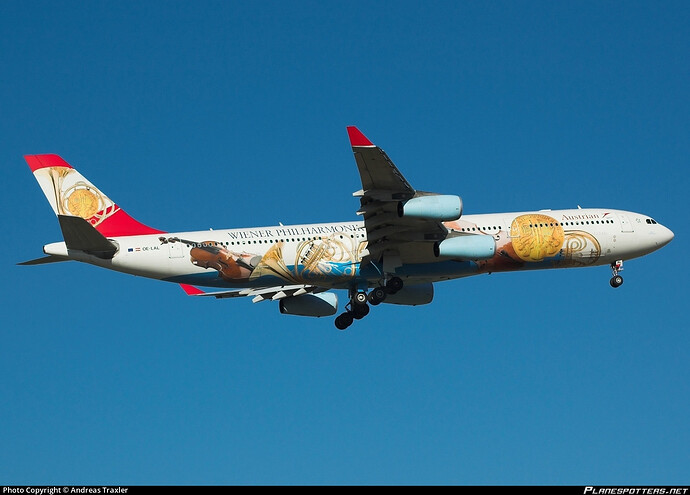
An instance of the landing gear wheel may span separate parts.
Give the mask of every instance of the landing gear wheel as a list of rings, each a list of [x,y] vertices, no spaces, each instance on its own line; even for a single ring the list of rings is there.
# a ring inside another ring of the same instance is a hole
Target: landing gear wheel
[[[358,320],[363,318],[364,317],[369,314],[370,309],[368,305],[366,303],[364,304],[358,304],[353,306],[353,309],[352,314],[353,318]]]
[[[340,330],[344,330],[348,328],[352,324],[353,320],[353,314],[349,311],[338,316],[335,320],[335,324],[336,328]]]
[[[367,296],[366,292],[357,292],[354,296],[352,300],[355,306],[356,305],[365,305],[367,301]]]
[[[386,297],[386,290],[381,287],[377,287],[370,292],[368,297],[370,305],[377,305],[384,301]]]
[[[387,282],[386,286],[386,290],[388,294],[394,294],[401,290],[403,286],[403,281],[398,277],[393,277]]]
[[[610,280],[610,285],[614,288],[620,287],[623,283],[623,278],[618,273],[623,270],[623,260],[618,260],[610,265],[612,272],[613,277]]]

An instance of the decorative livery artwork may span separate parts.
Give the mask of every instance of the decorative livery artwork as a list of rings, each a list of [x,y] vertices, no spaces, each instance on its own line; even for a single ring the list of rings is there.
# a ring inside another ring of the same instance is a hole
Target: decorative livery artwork
[[[192,264],[203,268],[216,270],[221,278],[228,281],[252,281],[264,276],[273,276],[278,277],[290,283],[299,284],[330,280],[337,278],[351,279],[357,275],[362,250],[366,244],[348,236],[333,233],[329,235],[295,242],[289,251],[286,240],[275,240],[264,255],[243,251],[239,252],[235,251],[225,243],[211,240],[200,243],[183,239],[160,237],[161,242],[166,243],[182,242],[190,247],[190,260]],[[294,259],[286,259],[293,248],[295,250]]]
[[[120,208],[74,169],[69,167],[54,166],[37,169],[34,173],[39,183],[44,190],[56,214],[77,216],[85,219],[95,227],[117,212]],[[53,194],[48,194],[49,190]]]
[[[536,214],[520,216],[514,219],[510,227],[510,236],[515,254],[522,260],[528,262],[538,262],[555,256],[559,253],[564,241],[565,234],[562,226],[554,219],[546,215]]]
[[[264,245],[271,245],[263,255],[240,246],[216,240],[199,242],[173,237],[159,237],[162,243],[182,243],[189,246],[190,263],[198,267],[217,271],[220,278],[229,282],[253,282],[262,277],[276,277],[290,284],[307,284],[351,279],[359,275],[359,265],[367,241],[339,232],[332,232],[327,235],[287,240],[273,234],[263,238]],[[535,268],[585,266],[595,264],[601,256],[601,245],[593,234],[576,228],[576,222],[561,222],[550,216],[539,212],[517,216],[510,225],[483,227],[462,219],[444,224],[450,229],[475,235],[492,235],[496,242],[495,255],[490,259],[476,262],[478,272],[498,272],[526,268],[533,264]]]
[[[515,218],[510,225],[494,230],[480,227],[461,218],[457,221],[447,223],[446,226],[456,231],[473,233],[494,236],[496,243],[496,255],[488,260],[478,262],[479,271],[508,271],[512,269],[524,268],[533,263],[551,263],[553,267],[566,267],[585,266],[595,264],[601,256],[601,245],[594,235],[585,231],[576,229],[577,225],[567,225],[574,222],[562,223],[547,214],[524,214]]]
[[[289,281],[300,283],[337,278],[352,278],[356,276],[363,246],[347,236],[340,239],[338,235],[334,234],[329,236],[298,242],[293,266],[286,264],[283,252],[285,242],[280,242],[273,244],[252,274],[253,277],[260,277],[266,275],[275,275]]]

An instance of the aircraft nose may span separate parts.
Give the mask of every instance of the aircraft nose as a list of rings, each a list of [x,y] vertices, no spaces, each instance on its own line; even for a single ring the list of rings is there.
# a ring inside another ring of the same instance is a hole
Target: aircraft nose
[[[658,236],[657,245],[658,247],[662,247],[671,242],[674,237],[674,233],[669,229],[663,226],[660,226],[660,231]]]

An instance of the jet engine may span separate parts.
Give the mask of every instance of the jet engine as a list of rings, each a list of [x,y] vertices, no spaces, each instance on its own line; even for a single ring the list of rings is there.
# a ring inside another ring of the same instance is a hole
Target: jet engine
[[[430,196],[422,196],[413,198],[407,201],[398,203],[398,213],[399,217],[426,219],[442,221],[453,221],[459,219],[462,213],[462,201],[459,196],[449,195],[432,195]]]
[[[337,312],[338,304],[337,296],[335,293],[326,292],[317,294],[305,294],[281,299],[279,303],[280,313],[302,316],[318,317],[331,316]]]
[[[416,306],[430,303],[433,298],[434,292],[432,283],[422,283],[424,284],[406,285],[396,293],[387,295],[383,302],[391,304]]]
[[[492,235],[467,235],[455,237],[445,239],[434,244],[434,253],[436,257],[440,257],[474,261],[475,260],[486,260],[492,258],[495,253],[495,241]]]

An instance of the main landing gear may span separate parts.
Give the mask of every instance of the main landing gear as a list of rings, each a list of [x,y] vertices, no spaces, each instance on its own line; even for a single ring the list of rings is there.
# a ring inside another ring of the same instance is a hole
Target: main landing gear
[[[335,320],[335,326],[340,330],[345,330],[352,324],[355,319],[359,320],[367,315],[370,310],[370,305],[377,305],[384,301],[389,294],[392,295],[399,291],[403,286],[403,281],[397,277],[393,277],[383,286],[377,287],[368,293],[364,291],[350,290],[350,301],[346,307],[346,312],[339,315]]]
[[[610,280],[610,285],[614,288],[620,287],[623,283],[623,277],[619,275],[619,272],[623,270],[623,260],[619,260],[611,263],[612,277]]]

